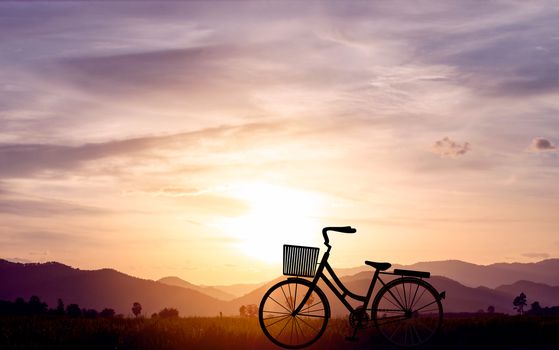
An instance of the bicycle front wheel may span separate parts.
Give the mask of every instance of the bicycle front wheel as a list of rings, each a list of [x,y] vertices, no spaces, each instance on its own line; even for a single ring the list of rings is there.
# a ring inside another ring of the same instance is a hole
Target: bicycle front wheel
[[[413,347],[425,344],[438,332],[442,324],[443,312],[440,295],[429,283],[416,278],[404,277],[389,282],[379,291],[372,304],[372,317],[379,332],[390,342],[400,347]]]
[[[330,308],[326,297],[322,291],[308,280],[297,278],[293,278],[277,283],[268,290],[261,301],[259,311],[259,321],[264,334],[275,344],[284,348],[295,349],[307,347],[321,337],[325,330],[330,316]],[[293,313],[299,306],[310,288],[312,292],[299,313]]]

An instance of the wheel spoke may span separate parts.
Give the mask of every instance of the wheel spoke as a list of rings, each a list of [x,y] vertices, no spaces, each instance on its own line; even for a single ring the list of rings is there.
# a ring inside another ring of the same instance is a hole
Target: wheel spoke
[[[273,316],[264,318],[264,320],[271,320],[279,318],[283,318],[291,316],[289,314],[285,314],[283,315],[277,316]]]
[[[304,319],[300,318],[301,321],[310,328],[314,330],[315,332],[319,332],[316,329],[307,322]]]
[[[381,319],[382,322],[381,325],[385,325],[395,323],[399,323],[406,320],[407,318],[404,316],[395,317],[397,316],[394,317]],[[384,321],[387,320],[389,321]]]
[[[403,293],[404,303],[406,310],[408,307],[406,292],[406,288],[405,281],[402,285]]]
[[[436,293],[428,283],[421,280],[404,277],[388,283],[381,289],[373,304],[372,311],[376,326],[384,337],[393,344],[407,347],[425,344],[439,329],[441,322],[441,305]]]
[[[281,329],[277,336],[277,338],[279,338],[285,329],[292,319],[290,316],[288,319],[287,317],[287,321],[283,328]]]
[[[415,305],[415,304],[420,303],[419,302],[422,298],[425,293],[426,293],[427,289],[423,289],[423,290],[420,296],[417,300],[414,305],[411,306],[410,309],[413,309]]]
[[[323,302],[319,300],[319,301],[312,305],[307,307],[306,309],[310,309],[310,308],[314,307],[314,306],[322,303]]]
[[[395,289],[397,294],[398,294],[399,299],[394,298],[403,309],[406,309],[406,305],[402,305],[402,298],[400,294],[398,286],[396,285],[394,289]]]
[[[317,312],[324,311],[324,308],[320,308],[322,309],[308,310],[304,310],[305,313],[312,313]],[[297,313],[300,314],[302,313]]]
[[[303,337],[303,338],[307,338],[306,337],[303,331],[301,326],[300,326],[298,318],[296,316],[295,320],[296,324],[299,329],[300,332]]]
[[[284,315],[290,315],[291,313],[289,312],[285,313],[287,312],[272,311],[268,311],[264,310],[263,313],[279,314]]]
[[[437,300],[435,300],[425,305],[420,308],[417,308],[419,309],[413,311],[413,312],[417,312],[437,302]]]
[[[414,332],[417,339],[418,339],[418,343],[421,343],[423,341],[418,331],[415,326],[412,328]]]
[[[402,326],[403,323],[398,323],[398,324],[390,337],[390,339],[393,339],[394,336]]]
[[[297,302],[297,298],[298,284],[295,284],[295,290],[293,304],[293,310],[297,309],[296,308]]]
[[[299,313],[299,314],[296,315],[299,316],[310,317],[319,318],[325,318],[325,316],[317,315],[303,313]]]
[[[384,300],[388,301],[389,302],[393,305],[398,308],[399,306],[400,310],[403,310],[404,309],[401,304],[399,305],[398,305],[393,302],[387,297],[386,296]],[[397,302],[397,301],[392,294],[393,293],[388,293],[393,296],[394,300]]]
[[[270,327],[280,322],[289,318],[291,316],[289,315],[287,316],[286,316],[279,320],[277,320],[271,323],[266,325],[268,327]]]
[[[286,302],[286,304],[289,308],[291,307],[289,301],[289,300],[283,288],[283,286],[280,287],[283,295]],[[286,308],[290,313],[293,310],[290,310]]]
[[[283,308],[290,314],[291,314],[291,310],[287,309],[286,307],[277,301],[271,296],[269,296],[270,299]]]
[[[308,280],[286,280],[276,284],[266,293],[261,303],[261,310],[259,314],[260,324],[265,335],[277,345],[286,348],[305,348],[314,342],[323,334],[329,318],[327,317],[328,305],[327,300],[319,288],[313,285]],[[298,315],[293,315],[293,309],[302,308]]]
[[[377,309],[376,312],[394,312],[392,313],[399,312],[399,313],[406,312],[404,310],[400,309]]]
[[[415,299],[417,295],[418,290],[420,285],[418,284],[416,284],[416,289],[410,305],[410,309],[413,309],[413,307],[415,304]]]
[[[291,286],[292,285],[288,284],[289,298],[289,303],[288,301],[289,307],[292,309],[290,310],[294,310],[295,307],[294,306],[293,299],[291,291]]]

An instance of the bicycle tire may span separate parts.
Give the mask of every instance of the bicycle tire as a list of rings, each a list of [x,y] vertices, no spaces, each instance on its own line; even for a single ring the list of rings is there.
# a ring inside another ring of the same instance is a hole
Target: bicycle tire
[[[330,308],[328,300],[322,290],[307,280],[299,278],[290,278],[274,285],[263,296],[259,309],[259,323],[265,335],[275,344],[281,347],[291,349],[298,349],[306,347],[318,340],[324,333],[330,317]],[[302,300],[307,291],[313,287],[311,295],[299,314],[293,316],[293,312],[298,306],[298,297]]]
[[[421,279],[409,277],[402,277],[389,282],[379,290],[373,302],[371,313],[377,330],[391,343],[400,347],[410,348],[423,345],[430,341],[440,330],[443,318],[443,310],[440,295],[433,286]]]

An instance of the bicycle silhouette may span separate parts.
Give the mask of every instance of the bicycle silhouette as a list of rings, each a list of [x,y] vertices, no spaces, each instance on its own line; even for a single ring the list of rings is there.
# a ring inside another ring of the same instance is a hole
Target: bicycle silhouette
[[[363,296],[350,292],[336,275],[328,260],[332,246],[329,244],[328,231],[347,233],[356,233],[355,229],[349,226],[343,227],[325,227],[322,231],[327,249],[317,267],[319,248],[288,245],[284,245],[283,275],[292,276],[272,286],[264,295],[259,307],[259,323],[265,335],[275,344],[285,348],[296,349],[309,346],[323,335],[331,315],[330,305],[324,293],[317,285],[320,278],[349,311],[349,321],[354,333],[345,340],[356,340],[357,331],[368,326],[370,321],[388,341],[398,346],[411,347],[422,345],[431,340],[441,327],[443,315],[443,310],[441,300],[445,298],[445,292],[440,293],[423,278],[430,278],[430,272],[396,269],[392,272],[385,272],[391,267],[391,263],[366,261],[364,262],[375,269],[367,294]],[[380,274],[399,276],[386,283],[381,279]],[[363,304],[355,308],[346,300],[347,296]],[[370,308],[368,308],[377,281],[381,283],[381,287],[375,294]],[[328,272],[334,283],[325,275],[324,270]],[[312,278],[311,281],[301,277]]]

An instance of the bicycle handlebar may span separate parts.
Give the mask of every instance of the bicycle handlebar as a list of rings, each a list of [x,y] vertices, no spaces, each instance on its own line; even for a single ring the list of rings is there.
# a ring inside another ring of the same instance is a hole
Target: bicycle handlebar
[[[323,228],[322,232],[324,239],[324,244],[329,247],[330,247],[329,243],[329,239],[327,233],[328,231],[332,231],[350,234],[356,233],[356,229],[351,227],[352,226],[344,226],[342,227],[327,227]]]

